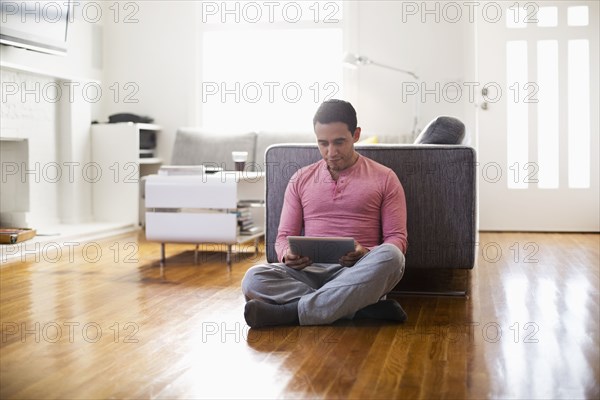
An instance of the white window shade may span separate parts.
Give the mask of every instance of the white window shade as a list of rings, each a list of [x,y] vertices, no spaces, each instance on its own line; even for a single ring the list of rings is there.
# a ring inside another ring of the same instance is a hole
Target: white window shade
[[[271,30],[239,31],[214,31],[205,33],[203,43],[203,55],[202,65],[203,75],[201,93],[203,126],[210,128],[289,130],[310,129],[312,117],[319,103],[328,98],[341,96],[342,68],[340,61],[342,57],[342,29],[313,29],[309,30],[286,30],[275,33]]]
[[[313,8],[301,11],[304,17],[297,23],[292,23],[289,19],[270,23],[264,18],[258,23],[237,23],[231,18],[224,23],[214,17],[203,26],[200,60],[201,70],[198,98],[200,105],[200,125],[208,129],[235,130],[312,131],[312,116],[321,102],[331,98],[343,98],[343,71],[341,62],[343,51],[343,35],[340,11],[332,17],[329,2],[321,6],[318,20],[314,20],[317,3],[311,3]]]

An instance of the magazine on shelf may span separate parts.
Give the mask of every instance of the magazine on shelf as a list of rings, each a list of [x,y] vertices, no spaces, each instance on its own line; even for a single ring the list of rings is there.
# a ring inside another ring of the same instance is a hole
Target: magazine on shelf
[[[198,175],[207,174],[211,174],[217,172],[222,171],[222,168],[216,167],[209,167],[202,165],[169,165],[165,166],[161,166],[158,171],[158,175],[177,176]]]

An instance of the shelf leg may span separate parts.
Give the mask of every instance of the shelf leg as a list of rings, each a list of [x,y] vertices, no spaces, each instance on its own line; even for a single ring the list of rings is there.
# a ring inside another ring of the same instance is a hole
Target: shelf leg
[[[227,245],[227,250],[226,261],[228,268],[231,269],[231,261],[232,249],[232,245],[230,244]]]
[[[165,252],[165,243],[161,243],[161,265],[164,265],[166,261]]]
[[[194,255],[194,264],[197,264],[198,262],[198,256],[199,248],[199,244],[196,244]]]

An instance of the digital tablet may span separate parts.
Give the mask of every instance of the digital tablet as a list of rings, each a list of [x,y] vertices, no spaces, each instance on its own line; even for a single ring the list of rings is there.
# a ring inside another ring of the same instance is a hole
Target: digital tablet
[[[346,254],[355,250],[354,239],[349,237],[318,237],[296,236],[289,236],[288,240],[290,251],[294,254],[309,257],[315,263],[339,263],[339,259]]]

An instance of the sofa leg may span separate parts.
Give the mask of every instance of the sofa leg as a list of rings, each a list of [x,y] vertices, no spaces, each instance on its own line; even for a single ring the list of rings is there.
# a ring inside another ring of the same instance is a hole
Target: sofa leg
[[[467,297],[467,290],[449,291],[420,291],[398,290],[394,290],[388,294],[390,295],[403,296],[422,296],[445,297]]]
[[[164,265],[166,263],[165,250],[165,243],[161,243],[161,265]]]
[[[199,245],[200,244],[196,244],[194,254],[194,264],[197,264],[198,262]]]
[[[227,250],[226,261],[228,269],[231,269],[231,261],[232,249],[232,245],[230,244],[227,245]]]
[[[453,269],[452,268],[439,270],[431,269],[410,269],[406,270],[402,279],[398,285],[390,293],[391,295],[406,296],[423,296],[446,297],[460,297],[464,298],[468,297],[468,292],[470,284],[471,271],[467,269]]]

